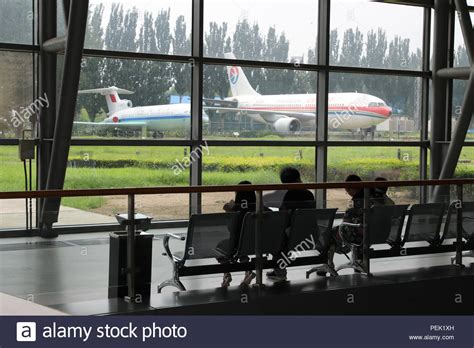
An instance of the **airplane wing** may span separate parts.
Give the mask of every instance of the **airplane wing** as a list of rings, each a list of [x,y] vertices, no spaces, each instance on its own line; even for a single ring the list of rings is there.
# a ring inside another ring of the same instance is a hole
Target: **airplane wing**
[[[203,103],[204,107],[218,107],[231,108],[235,108],[238,106],[238,102],[237,101],[225,100],[212,99],[208,98],[203,98]]]
[[[303,122],[314,120],[316,116],[312,113],[302,112],[301,113],[297,112],[279,111],[277,112],[265,110],[252,110],[234,107],[209,106],[203,106],[204,109],[225,112],[231,112],[244,114],[259,114],[262,118],[268,122],[272,122],[276,117],[281,116],[295,118]]]

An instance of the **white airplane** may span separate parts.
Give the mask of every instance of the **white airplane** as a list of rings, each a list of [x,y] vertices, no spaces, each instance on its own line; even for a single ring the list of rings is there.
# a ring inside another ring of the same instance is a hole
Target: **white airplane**
[[[251,86],[241,67],[228,65],[227,70],[232,96],[223,101],[229,104],[226,108],[224,104],[207,107],[218,112],[238,112],[246,115],[256,121],[270,125],[277,132],[297,132],[306,127],[315,129],[316,123],[316,94],[297,94],[261,95]],[[362,129],[360,130],[374,129],[376,125],[388,119],[392,114],[392,109],[381,99],[371,95],[359,93],[329,93],[328,127],[333,130],[340,129],[349,130]],[[226,53],[224,58],[235,59],[234,53]]]
[[[75,122],[73,124],[89,126],[97,126],[103,129],[108,129],[112,130],[123,129],[142,130],[151,131],[154,137],[161,137],[165,131],[190,131],[190,104],[182,103],[133,107],[132,101],[119,98],[119,94],[124,94],[129,95],[135,93],[127,90],[115,87],[109,87],[107,88],[102,88],[79,91],[79,94],[100,94],[105,96],[109,112],[106,119],[101,122]],[[203,112],[203,123],[208,125],[209,121],[208,115]]]

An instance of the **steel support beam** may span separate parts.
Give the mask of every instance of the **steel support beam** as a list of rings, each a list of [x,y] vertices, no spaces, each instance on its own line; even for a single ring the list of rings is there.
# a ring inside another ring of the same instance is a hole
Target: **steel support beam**
[[[439,77],[436,72],[447,67],[449,62],[449,54],[448,56],[449,47],[448,42],[449,30],[450,2],[445,0],[435,0],[434,23],[433,54],[433,86],[433,94],[432,107],[433,113],[431,122],[430,157],[430,179],[438,179],[441,172],[443,156],[443,145],[438,142],[445,140],[445,133],[447,113],[447,103],[448,81]]]
[[[56,37],[48,40],[43,43],[43,50],[48,53],[54,53],[52,54],[62,53],[65,51],[66,47],[66,43],[67,39],[65,35],[61,37]]]
[[[329,81],[329,73],[327,69],[318,73],[317,107],[316,114],[316,139],[317,143],[321,142],[325,145],[318,145],[315,152],[316,156],[315,162],[316,166],[316,182],[327,182],[327,161],[328,149],[327,145],[328,135],[328,103]],[[329,66],[329,56],[330,16],[330,4],[329,0],[319,0],[318,43],[318,64],[326,66]],[[326,190],[318,190],[316,193],[316,200],[318,208],[324,208],[326,205],[326,200],[327,194]]]
[[[458,120],[456,128],[448,149],[443,165],[439,179],[444,179],[453,178],[463,146],[470,124],[474,110],[474,103],[472,102],[474,99],[474,75],[469,81],[467,90],[463,100],[463,104],[461,110],[461,114]],[[435,198],[439,191],[438,187],[435,191]]]
[[[466,48],[469,61],[472,69],[474,58],[474,39],[472,23],[468,6],[466,0],[455,0],[456,9],[458,13],[462,32]]]
[[[64,184],[67,163],[71,139],[80,76],[82,55],[86,30],[89,0],[72,0],[69,13],[69,25],[64,62],[63,76],[61,85],[54,137],[46,187],[48,189],[62,189]],[[53,223],[57,222],[61,199],[46,199],[41,211],[42,233],[42,237],[55,237],[52,227]]]
[[[203,67],[202,59],[203,55],[203,14],[204,0],[193,0],[192,4],[193,8],[192,21],[192,56],[198,59],[191,59],[192,77],[191,112],[191,138],[193,141],[202,142],[202,119],[203,111],[202,107]],[[203,153],[202,145],[191,145],[191,153],[200,154],[191,158],[190,177],[190,183],[193,187],[202,185]],[[189,198],[190,206],[189,205],[190,215],[201,213],[201,193],[191,193]]]
[[[52,143],[45,140],[52,138],[54,134],[56,111],[56,92],[57,86],[56,82],[57,56],[49,53],[43,49],[43,44],[40,45],[39,78],[39,96],[47,96],[49,103],[49,107],[43,107],[40,111],[39,116],[38,139],[39,137],[38,150],[38,161],[37,159],[38,168],[37,172],[38,178],[38,189],[42,190],[46,189],[46,185],[51,154]],[[41,44],[57,36],[56,18],[57,16],[57,4],[56,0],[41,0],[39,3],[39,39]],[[44,202],[42,199],[37,209],[39,212]]]
[[[63,8],[65,21],[66,29],[68,28],[69,22],[69,16],[71,4],[71,0],[63,0]]]
[[[471,102],[474,100],[474,76],[471,71],[474,71],[474,32],[468,6],[466,0],[455,0],[456,9],[459,13],[460,23],[466,47],[471,68],[470,76],[467,89],[463,101],[461,109],[461,114],[458,120],[456,128],[445,157],[439,178],[442,179],[452,178],[454,175],[472,117],[474,110],[474,103]],[[440,187],[436,187],[433,196],[433,200],[442,201],[446,191]]]
[[[422,89],[421,104],[421,117],[419,125],[420,129],[420,141],[428,141],[429,137],[428,131],[429,119],[429,105],[430,101],[429,97],[430,93],[430,78],[424,77],[421,85]],[[422,71],[429,71],[431,62],[431,29],[432,17],[430,8],[424,8],[423,29],[423,58]],[[420,171],[419,175],[420,180],[428,180],[428,159],[429,153],[427,147],[420,146]],[[429,200],[427,187],[420,187],[420,202],[425,203]]]
[[[432,8],[434,4],[433,5],[434,1],[432,0],[373,0],[371,1],[376,2],[400,5],[415,6],[431,7]]]
[[[454,79],[467,80],[470,78],[471,72],[471,68],[469,67],[455,67],[451,68],[447,68],[441,69],[435,74],[440,78],[447,79]]]

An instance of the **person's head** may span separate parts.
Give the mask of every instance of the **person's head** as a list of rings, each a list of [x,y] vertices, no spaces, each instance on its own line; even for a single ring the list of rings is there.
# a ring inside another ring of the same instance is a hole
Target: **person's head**
[[[286,183],[301,183],[301,177],[299,172],[296,168],[292,167],[286,167],[281,170],[280,175],[281,182],[285,184]]]
[[[351,174],[346,177],[345,182],[361,182],[362,180],[358,175],[354,174]],[[346,192],[352,197],[353,197],[358,194],[361,190],[362,189],[350,188],[346,188]]]
[[[248,209],[250,210],[255,207],[256,201],[256,195],[254,191],[238,191],[240,192],[236,192],[235,201],[235,203],[242,207],[244,209]],[[251,185],[251,182],[247,181],[242,181],[238,183],[240,184],[238,185]]]
[[[379,187],[375,189],[375,192],[383,195],[387,193],[388,189],[388,187]],[[377,177],[373,180],[376,181],[389,181],[386,178],[382,177]]]

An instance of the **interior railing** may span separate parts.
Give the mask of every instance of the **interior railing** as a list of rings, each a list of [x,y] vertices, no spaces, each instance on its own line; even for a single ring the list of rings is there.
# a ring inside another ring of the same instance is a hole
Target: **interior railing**
[[[40,199],[50,197],[60,198],[65,197],[119,196],[128,196],[128,217],[132,217],[127,221],[127,276],[128,298],[130,302],[136,298],[135,282],[135,210],[135,195],[169,194],[204,193],[255,191],[257,199],[256,211],[260,216],[256,223],[256,248],[255,252],[256,282],[257,286],[262,286],[263,263],[264,259],[262,253],[259,249],[261,214],[264,210],[263,201],[263,192],[268,191],[302,189],[313,190],[346,189],[351,188],[364,190],[363,254],[362,265],[366,274],[370,275],[370,261],[369,256],[370,250],[367,220],[370,206],[370,190],[377,188],[402,187],[456,187],[456,201],[460,202],[460,208],[456,210],[457,220],[456,251],[455,264],[461,266],[463,248],[462,237],[462,214],[463,188],[467,185],[474,185],[474,179],[450,179],[446,180],[428,180],[394,181],[348,182],[320,183],[276,184],[254,185],[208,186],[166,187],[99,189],[64,190],[55,190],[16,192],[0,192],[0,199],[22,199],[35,198]]]

